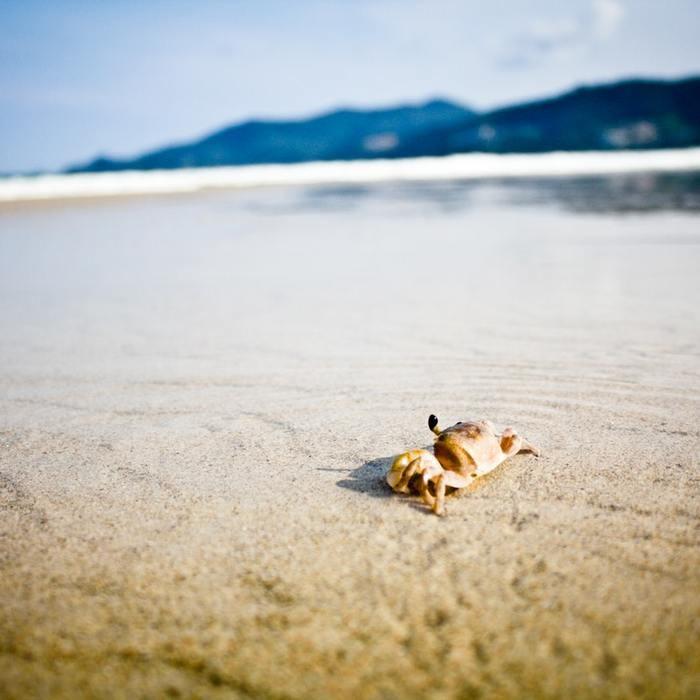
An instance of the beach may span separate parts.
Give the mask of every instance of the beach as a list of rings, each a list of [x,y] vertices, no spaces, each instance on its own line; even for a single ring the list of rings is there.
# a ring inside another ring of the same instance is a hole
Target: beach
[[[9,698],[46,697],[368,698],[691,698],[700,696],[700,409],[700,237],[698,176],[640,173],[622,177],[322,184],[109,199],[13,204],[0,206],[0,694]],[[418,499],[394,495],[383,480],[394,454],[432,443],[426,420],[434,412],[444,426],[473,417],[516,428],[541,448],[542,456],[518,455],[463,492],[448,498],[445,518],[434,517]]]

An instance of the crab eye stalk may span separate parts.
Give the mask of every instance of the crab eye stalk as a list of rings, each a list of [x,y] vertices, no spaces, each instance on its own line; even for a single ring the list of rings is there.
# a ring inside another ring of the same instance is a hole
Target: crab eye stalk
[[[433,414],[429,415],[428,423],[429,429],[436,434],[439,435],[441,431],[438,426],[438,418]]]

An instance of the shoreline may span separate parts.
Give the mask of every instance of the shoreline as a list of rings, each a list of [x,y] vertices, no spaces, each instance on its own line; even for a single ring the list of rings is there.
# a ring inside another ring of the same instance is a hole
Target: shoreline
[[[257,165],[146,171],[129,171],[110,173],[53,174],[30,176],[16,176],[0,179],[0,206],[31,202],[96,199],[149,195],[179,195],[210,190],[241,189],[286,186],[365,184],[388,182],[422,182],[456,180],[498,180],[502,179],[578,177],[654,173],[678,173],[700,171],[700,148],[610,152],[557,152],[538,154],[493,154],[477,153],[408,159],[316,162],[285,165]]]

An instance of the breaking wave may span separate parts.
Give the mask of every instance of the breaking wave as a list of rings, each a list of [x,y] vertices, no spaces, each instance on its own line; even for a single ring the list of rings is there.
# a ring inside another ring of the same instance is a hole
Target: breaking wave
[[[0,179],[0,202],[127,196],[133,195],[189,193],[207,189],[227,189],[275,186],[364,183],[395,181],[422,181],[533,177],[565,177],[620,174],[640,172],[669,172],[700,171],[700,148],[662,150],[602,152],[560,152],[540,154],[460,154],[451,156],[390,160],[317,162],[285,165],[264,165],[80,174],[52,174],[32,176],[14,176]]]

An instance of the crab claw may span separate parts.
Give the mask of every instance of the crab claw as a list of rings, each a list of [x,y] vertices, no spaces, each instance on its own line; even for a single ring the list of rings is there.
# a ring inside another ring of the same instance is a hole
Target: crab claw
[[[443,469],[433,454],[425,449],[416,449],[399,455],[395,458],[386,478],[387,482],[394,491],[402,493],[411,493],[411,479],[417,474],[421,475],[423,483],[427,483],[442,473]]]

